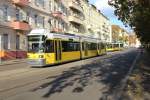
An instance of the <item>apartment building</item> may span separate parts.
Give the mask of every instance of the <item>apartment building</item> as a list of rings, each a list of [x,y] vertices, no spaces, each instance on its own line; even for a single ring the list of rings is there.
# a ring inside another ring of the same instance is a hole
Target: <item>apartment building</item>
[[[81,2],[83,0],[68,0],[70,1],[66,0],[67,3],[68,1],[68,6],[69,10],[68,8],[69,12],[68,10],[69,13],[68,18],[69,24],[69,28],[68,32],[70,33],[77,34],[81,33],[85,33],[84,23],[83,23],[85,19],[85,17],[83,11],[83,10]]]
[[[137,37],[135,33],[131,33],[129,36],[129,46],[132,47],[137,47],[137,48],[141,46],[141,42],[140,41]]]
[[[25,11],[26,7],[25,6],[29,3],[25,0],[22,2],[17,1],[19,0],[1,0],[0,3],[0,45],[0,56],[2,59],[3,60],[19,58],[23,58],[26,57],[26,50],[27,46],[26,35],[29,31],[31,27],[30,26],[27,21],[27,17],[23,15],[25,15],[24,9]]]
[[[120,42],[122,39],[122,28],[120,26],[116,25],[112,25],[112,42]]]
[[[67,5],[66,3],[61,0],[29,0],[29,3],[27,7],[26,8],[30,11],[28,12],[27,12],[29,16],[29,23],[32,29],[37,28],[44,28],[51,31],[52,32],[56,32],[60,33],[64,32],[68,29],[67,14],[68,13],[66,5]]]
[[[84,23],[85,29],[85,33],[88,34],[89,34],[97,38],[99,38],[103,41],[107,42],[111,42],[111,27],[109,19],[101,13],[101,11],[97,9],[95,5],[89,4],[89,1],[87,0],[82,0],[82,3],[81,1],[83,9],[84,13],[83,11],[85,18]]]
[[[108,43],[111,43],[112,41],[112,35],[111,24],[108,18],[101,13],[102,21],[102,25],[100,31],[101,29],[101,34],[100,35],[102,40]]]
[[[26,35],[30,32],[31,29],[38,28],[44,28],[49,30],[52,32],[56,32],[60,33],[65,32],[68,28],[67,16],[68,12],[66,6],[68,2],[64,2],[61,0],[1,0],[0,3],[0,49],[0,56],[2,60],[9,60],[19,58],[24,58],[26,57],[27,45],[27,39]]]
[[[129,45],[129,33],[124,29],[117,25],[112,25],[112,42],[116,43],[119,42],[123,43],[125,47],[128,47]]]
[[[125,47],[129,47],[129,33],[125,30],[124,29],[122,30],[123,34],[123,42]]]
[[[2,60],[7,60],[24,58],[26,57],[27,45],[27,35],[32,29],[39,28],[44,28],[50,31],[50,32],[65,33],[79,34],[90,35],[99,38],[104,41],[111,41],[111,32],[109,27],[110,25],[109,19],[102,14],[94,5],[89,4],[88,0],[0,0],[0,56]]]

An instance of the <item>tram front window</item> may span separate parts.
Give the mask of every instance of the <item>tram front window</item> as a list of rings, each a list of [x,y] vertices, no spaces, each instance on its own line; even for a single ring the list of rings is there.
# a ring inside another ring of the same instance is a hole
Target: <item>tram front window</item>
[[[41,53],[45,51],[44,46],[44,36],[28,36],[28,52],[35,53],[36,52]]]

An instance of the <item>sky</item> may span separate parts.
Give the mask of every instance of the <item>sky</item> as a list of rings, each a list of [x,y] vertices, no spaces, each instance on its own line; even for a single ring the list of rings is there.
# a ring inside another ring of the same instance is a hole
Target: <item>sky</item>
[[[129,32],[132,30],[128,27],[128,28],[125,27],[122,22],[118,20],[116,16],[114,14],[114,8],[108,5],[108,0],[89,0],[90,3],[95,5],[100,11],[101,9],[101,11],[104,15],[110,19],[111,23],[111,24],[115,24],[120,26],[121,27],[125,29]]]

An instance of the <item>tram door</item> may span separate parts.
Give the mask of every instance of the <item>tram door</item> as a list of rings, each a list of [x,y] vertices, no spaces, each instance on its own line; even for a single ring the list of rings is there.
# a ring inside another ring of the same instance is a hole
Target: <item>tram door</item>
[[[61,57],[62,51],[61,46],[62,48],[61,41],[62,40],[56,39],[55,42],[55,58],[56,62],[61,62]]]
[[[85,56],[88,56],[88,43],[86,41],[84,45],[85,45]]]

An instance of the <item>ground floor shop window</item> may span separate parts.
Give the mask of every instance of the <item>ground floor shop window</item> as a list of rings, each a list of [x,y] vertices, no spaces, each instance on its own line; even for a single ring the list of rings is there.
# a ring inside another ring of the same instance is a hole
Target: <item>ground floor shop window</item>
[[[19,50],[20,48],[20,36],[18,35],[16,35],[16,49]]]
[[[8,48],[8,34],[3,34],[3,48],[7,50]]]

